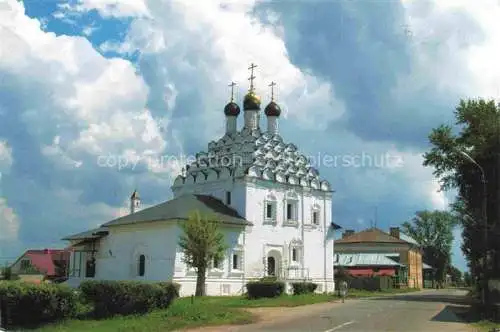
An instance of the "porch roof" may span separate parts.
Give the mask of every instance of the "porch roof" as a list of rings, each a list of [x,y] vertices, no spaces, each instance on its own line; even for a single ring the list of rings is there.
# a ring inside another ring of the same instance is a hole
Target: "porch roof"
[[[335,254],[334,260],[334,266],[345,266],[349,267],[360,266],[391,266],[395,267],[400,266],[406,266],[389,258],[386,254],[380,253],[357,253],[353,254]]]

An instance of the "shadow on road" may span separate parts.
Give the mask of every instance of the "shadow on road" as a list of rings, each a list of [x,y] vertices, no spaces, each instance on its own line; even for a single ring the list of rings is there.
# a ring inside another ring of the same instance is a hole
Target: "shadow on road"
[[[439,312],[438,314],[431,318],[431,321],[442,322],[463,322],[466,320],[461,316],[457,314],[460,312],[465,312],[468,310],[468,306],[451,305],[447,305],[444,309]]]
[[[471,300],[469,297],[463,295],[443,294],[425,294],[413,294],[394,296],[389,296],[372,299],[378,301],[407,301],[430,302],[436,302],[448,304],[463,305],[469,305]]]

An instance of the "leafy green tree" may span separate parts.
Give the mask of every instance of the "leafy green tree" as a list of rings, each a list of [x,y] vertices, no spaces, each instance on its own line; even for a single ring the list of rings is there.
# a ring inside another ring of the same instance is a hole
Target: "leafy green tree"
[[[205,285],[207,269],[214,260],[220,261],[224,257],[224,253],[227,248],[224,235],[221,231],[219,222],[207,216],[201,216],[200,212],[195,210],[186,221],[180,224],[184,234],[180,235],[179,243],[184,255],[183,259],[186,264],[196,270],[197,276],[195,296],[205,296],[206,292]]]
[[[457,285],[461,283],[462,283],[462,272],[457,268],[454,266],[450,265],[449,264],[447,273],[451,276],[451,280],[453,284]]]
[[[470,287],[473,283],[472,277],[470,273],[468,272],[464,272],[463,277],[464,284],[466,287]]]
[[[402,228],[404,232],[412,237],[422,246],[423,252],[423,261],[436,268],[436,279],[438,283],[443,284],[446,278],[446,274],[451,258],[451,252],[453,237],[452,233],[454,226],[457,222],[455,216],[451,212],[445,211],[418,211],[413,219],[402,224]]]
[[[495,222],[500,219],[500,173],[497,168],[500,163],[500,107],[492,100],[488,101],[481,99],[477,100],[461,100],[455,112],[456,126],[442,125],[432,130],[429,139],[432,146],[431,150],[424,155],[424,165],[434,167],[434,173],[441,181],[442,189],[458,189],[458,198],[453,207],[454,212],[461,221],[463,229],[463,244],[462,249],[468,261],[473,280],[481,277],[483,266],[488,266],[494,276],[500,276],[500,270],[497,257],[500,247],[498,223]],[[480,169],[458,151],[464,151],[471,156],[484,171],[486,180],[486,186],[488,233],[488,242],[484,242],[485,221],[482,211],[482,205],[484,196]],[[487,247],[493,256],[489,262],[484,261]]]

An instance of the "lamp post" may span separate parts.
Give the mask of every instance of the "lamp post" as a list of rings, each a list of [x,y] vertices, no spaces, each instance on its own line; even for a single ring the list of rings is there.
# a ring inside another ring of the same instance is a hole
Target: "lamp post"
[[[485,307],[487,303],[488,275],[488,268],[487,264],[488,258],[488,231],[487,208],[487,184],[484,169],[480,166],[478,162],[473,159],[469,154],[463,151],[458,152],[468,161],[479,169],[481,173],[482,191],[482,205],[481,212],[484,225],[483,235],[484,247],[483,270],[483,276],[482,299],[482,303]]]

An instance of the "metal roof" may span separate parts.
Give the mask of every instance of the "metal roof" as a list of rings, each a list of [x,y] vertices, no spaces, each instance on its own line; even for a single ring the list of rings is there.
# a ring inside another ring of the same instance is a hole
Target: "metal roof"
[[[407,242],[415,245],[420,246],[418,242],[414,239],[408,235],[404,233],[400,232],[400,239]]]
[[[387,257],[387,254],[381,253],[358,253],[354,254],[334,254],[334,265],[339,266],[405,266]]]
[[[212,220],[208,221],[219,221],[225,224],[244,225],[253,225],[243,217],[234,209],[213,196],[193,194],[187,194],[154,206],[116,219],[101,226],[107,227],[119,225],[133,224],[145,222],[151,222],[173,220],[187,220],[193,211],[198,211],[202,215],[206,216]]]

